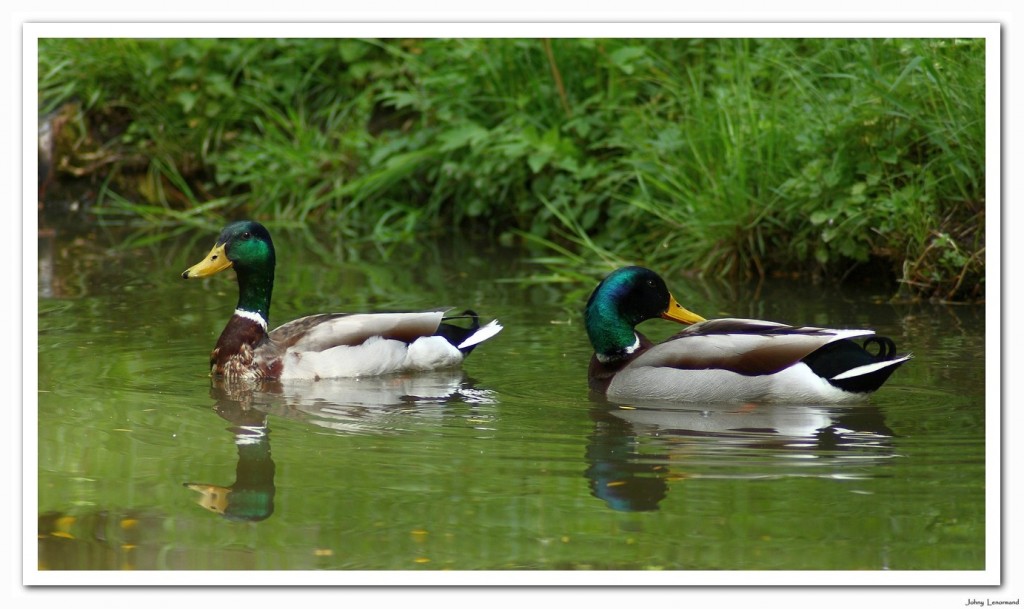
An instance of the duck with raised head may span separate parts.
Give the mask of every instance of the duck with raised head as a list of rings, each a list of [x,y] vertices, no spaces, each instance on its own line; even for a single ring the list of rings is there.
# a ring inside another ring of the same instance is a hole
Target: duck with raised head
[[[590,388],[616,402],[639,400],[690,402],[752,402],[839,403],[860,401],[881,387],[895,369],[911,358],[910,354],[897,355],[893,341],[868,329],[834,329],[792,326],[769,321],[729,318],[708,320],[680,306],[659,274],[637,265],[615,269],[593,290],[585,309],[585,326],[594,351],[588,372]],[[689,325],[686,329],[656,345],[635,329],[640,322],[659,317]],[[864,339],[860,345],[853,339]],[[878,348],[874,353],[866,347]]]
[[[274,245],[267,229],[256,221],[237,221],[223,229],[210,253],[200,262],[181,273],[184,279],[207,277],[229,268],[234,268],[239,291],[238,303],[210,356],[211,375],[231,379],[266,380],[318,379],[383,375],[392,373],[434,370],[457,366],[478,344],[496,335],[503,327],[495,320],[481,327],[477,315],[471,310],[450,318],[445,316],[446,309],[396,313],[318,314],[300,318],[268,331],[268,326],[276,260]],[[455,319],[471,319],[469,328],[450,323]]]

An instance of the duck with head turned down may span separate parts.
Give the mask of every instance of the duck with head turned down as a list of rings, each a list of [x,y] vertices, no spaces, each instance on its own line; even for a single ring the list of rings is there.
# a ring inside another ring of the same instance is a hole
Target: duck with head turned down
[[[770,321],[728,318],[708,320],[681,307],[658,274],[644,267],[630,266],[614,270],[593,290],[585,309],[585,325],[594,350],[588,373],[590,388],[616,402],[643,400],[686,402],[751,402],[840,403],[861,401],[881,386],[895,370],[912,356],[896,354],[894,342],[867,329],[834,329],[791,326]],[[657,316],[690,326],[657,345],[635,330],[637,324]],[[878,351],[874,353],[865,348],[874,345]],[[853,339],[864,339],[861,345]]]
[[[276,254],[270,234],[264,226],[255,221],[238,221],[225,227],[207,257],[181,274],[184,279],[207,277],[229,268],[235,269],[239,293],[236,309],[222,332],[210,357],[211,375],[231,379],[266,380],[318,379],[383,375],[392,373],[434,370],[457,366],[480,343],[496,335],[503,328],[496,320],[480,327],[478,316],[472,310],[453,317],[445,317],[446,309],[396,313],[318,314],[300,318],[268,331],[268,325],[276,261]],[[471,319],[470,327],[464,327],[449,322],[454,319]]]

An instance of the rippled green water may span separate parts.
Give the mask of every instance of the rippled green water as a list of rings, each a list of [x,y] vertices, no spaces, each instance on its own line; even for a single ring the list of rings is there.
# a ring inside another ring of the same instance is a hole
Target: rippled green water
[[[590,352],[579,313],[592,284],[525,284],[515,280],[543,271],[517,251],[428,243],[418,250],[349,249],[276,230],[279,258],[271,325],[313,312],[472,306],[486,319],[498,316],[507,330],[472,353],[462,372],[413,377],[248,388],[212,386],[206,374],[207,355],[236,301],[231,272],[200,282],[183,282],[179,273],[206,253],[214,236],[205,233],[125,252],[97,237],[41,241],[39,317],[38,504],[40,569],[273,570],[350,569],[972,570],[985,569],[985,501],[984,314],[980,307],[886,305],[878,292],[771,283],[759,289],[668,280],[682,304],[701,314],[760,317],[809,325],[872,326],[915,355],[866,406],[605,406],[587,396],[586,367]],[[673,324],[652,320],[643,329],[657,339],[675,331]]]

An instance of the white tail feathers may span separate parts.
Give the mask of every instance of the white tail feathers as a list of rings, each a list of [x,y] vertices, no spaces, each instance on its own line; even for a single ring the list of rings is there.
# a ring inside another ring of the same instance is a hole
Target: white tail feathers
[[[912,355],[907,355],[883,361],[873,363],[853,368],[835,376],[830,380],[841,380],[860,376],[872,373],[890,366],[896,365],[911,359]]]
[[[492,321],[480,328],[456,347],[460,350],[483,342],[499,333],[504,328],[495,320]]]

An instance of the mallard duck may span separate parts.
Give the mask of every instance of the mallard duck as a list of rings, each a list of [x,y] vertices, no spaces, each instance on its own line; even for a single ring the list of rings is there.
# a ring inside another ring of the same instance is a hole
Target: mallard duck
[[[682,402],[758,402],[835,403],[857,401],[878,389],[910,355],[896,355],[893,340],[875,335],[873,330],[796,327],[769,321],[729,318],[708,320],[684,308],[676,301],[659,275],[644,267],[630,266],[614,270],[593,290],[585,309],[585,326],[595,352],[589,365],[589,387],[612,401],[663,400]],[[635,325],[658,316],[690,326],[657,346],[635,330]],[[875,355],[865,348],[872,345],[878,346]],[[860,345],[852,339],[867,337]]]
[[[228,268],[234,268],[239,290],[238,305],[220,336],[210,357],[211,375],[233,379],[266,380],[316,380],[330,378],[372,376],[401,372],[434,370],[457,366],[474,347],[503,330],[496,320],[480,327],[477,315],[470,310],[456,317],[445,317],[446,309],[399,313],[319,314],[296,319],[268,332],[268,325],[276,257],[270,234],[264,226],[254,221],[239,221],[225,227],[207,257],[181,274],[184,279],[207,277]],[[448,322],[456,318],[468,318],[473,321],[468,329]]]

